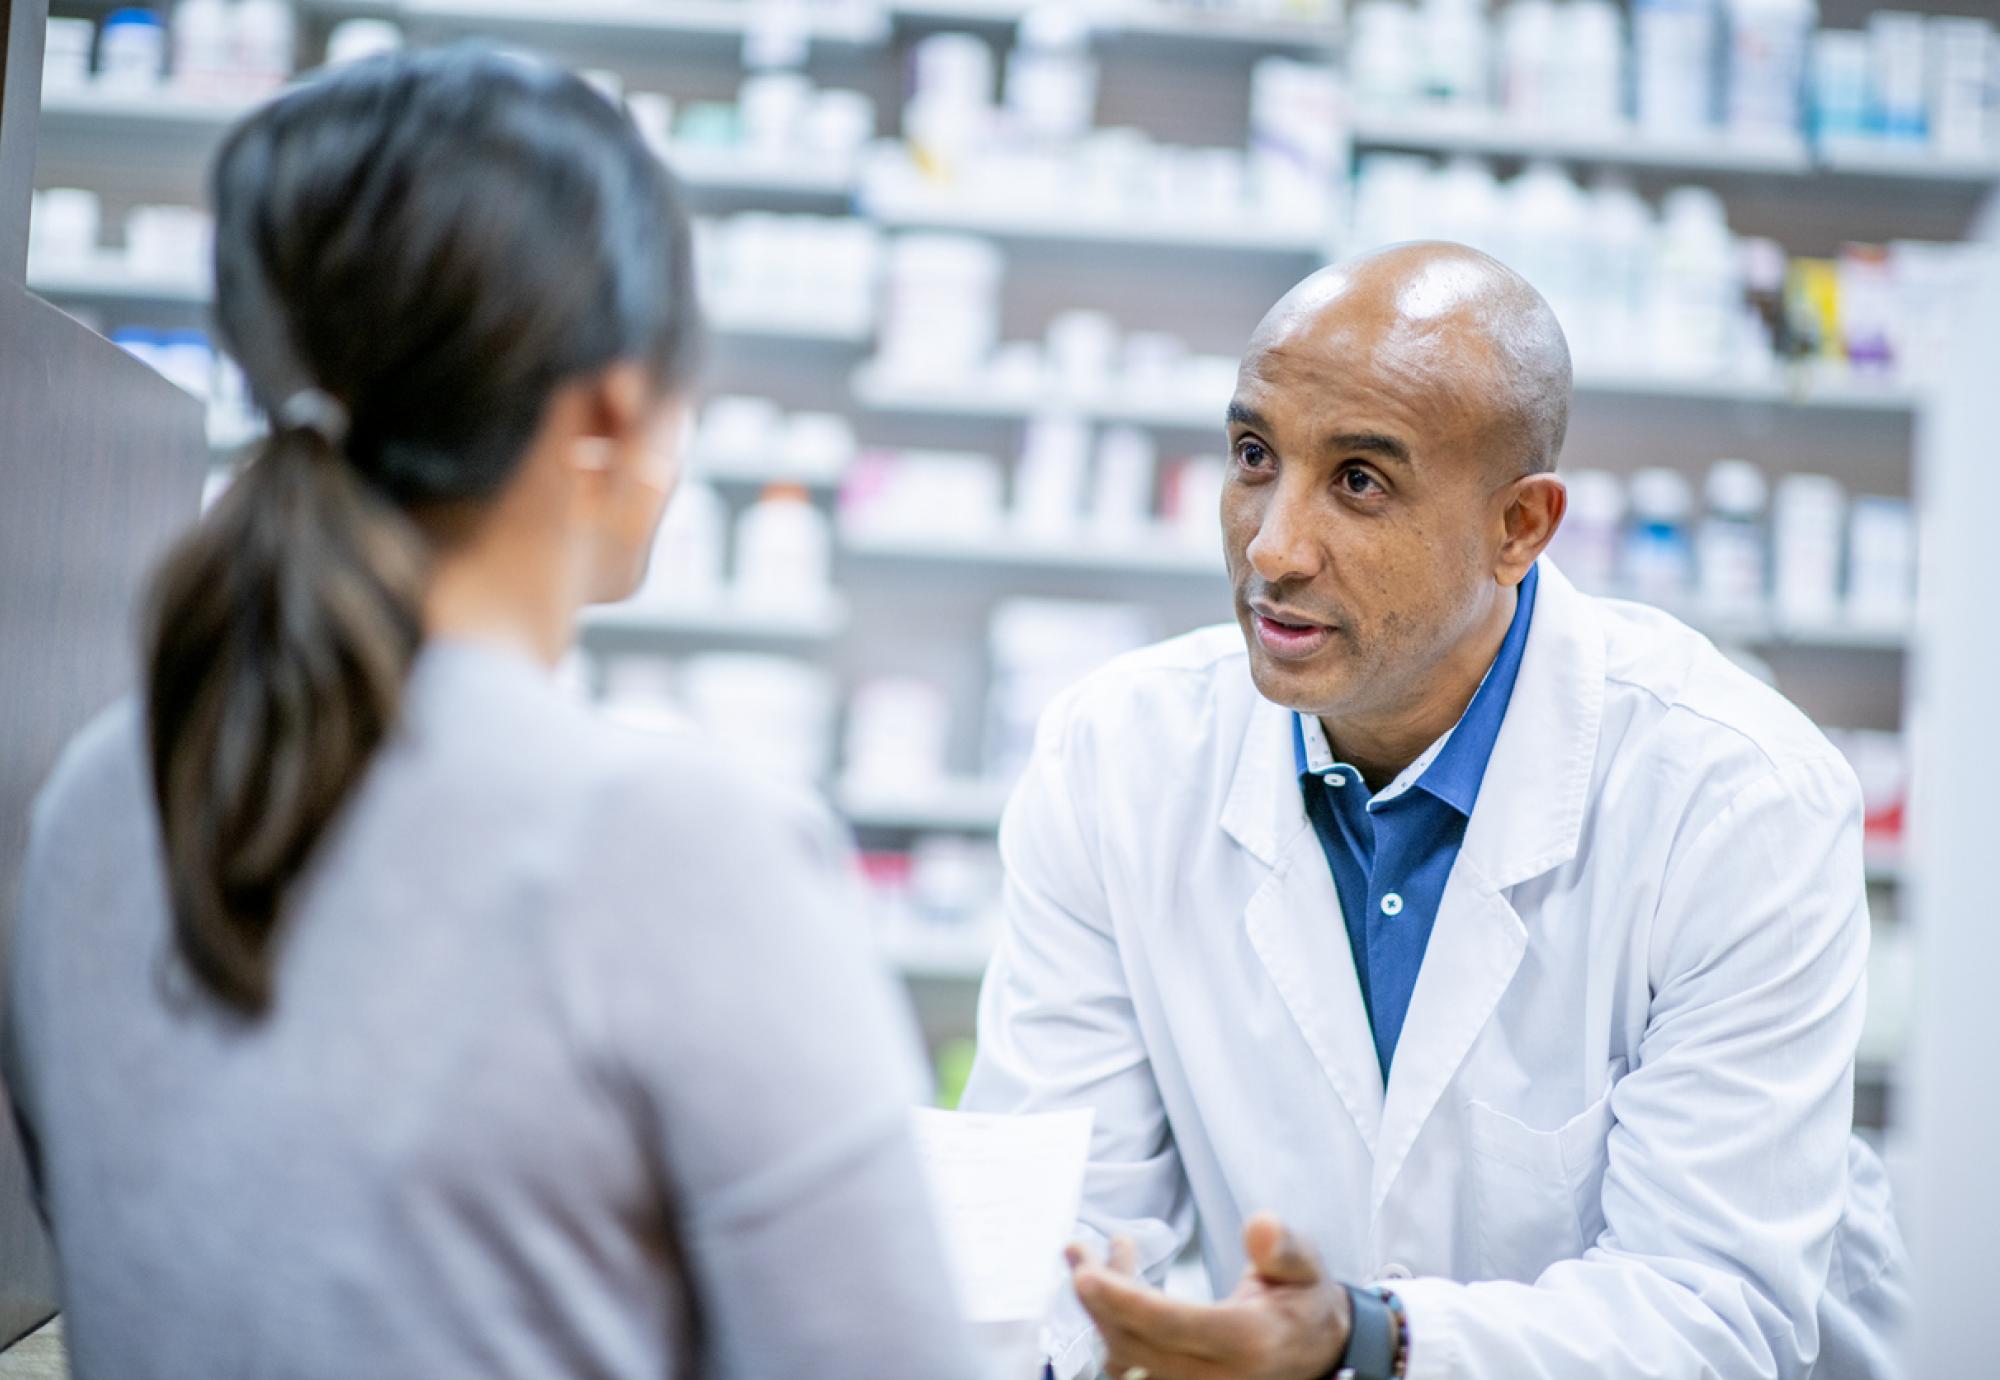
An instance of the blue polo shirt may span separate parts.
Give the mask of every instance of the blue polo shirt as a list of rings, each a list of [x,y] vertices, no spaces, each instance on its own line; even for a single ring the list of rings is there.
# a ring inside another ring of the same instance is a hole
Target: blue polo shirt
[[[1380,792],[1370,798],[1358,769],[1335,758],[1318,718],[1293,714],[1293,742],[1306,810],[1333,874],[1385,1085],[1428,940],[1516,680],[1532,616],[1539,571],[1532,566],[1519,587],[1516,612],[1495,659],[1459,722]]]

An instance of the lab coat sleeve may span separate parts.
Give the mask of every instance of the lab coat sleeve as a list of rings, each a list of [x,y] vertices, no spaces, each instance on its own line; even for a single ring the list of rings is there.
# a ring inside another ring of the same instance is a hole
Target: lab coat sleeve
[[[1582,1257],[1553,1264],[1533,1283],[1422,1278],[1392,1285],[1408,1311],[1412,1380],[1619,1377],[1800,1377],[1810,1370],[1819,1349],[1818,1311],[1846,1193],[1854,1053],[1861,1025],[1868,926],[1862,865],[1859,790],[1844,762],[1820,759],[1776,768],[1741,790],[1673,852],[1650,938],[1652,1004],[1630,1072],[1615,1085],[1602,1198],[1605,1229]]]
[[[1004,932],[979,997],[977,1057],[962,1106],[984,1112],[1031,1113],[1087,1106],[1096,1111],[1077,1238],[1101,1252],[1114,1235],[1134,1238],[1143,1272],[1157,1285],[1192,1233],[1192,1207],[1127,985],[1098,858],[1093,776],[1072,718],[1074,693],[1045,713],[1031,762],[1006,812],[999,837],[1005,875]],[[1065,1284],[1048,1321],[1050,1357],[1060,1380],[1094,1371],[1101,1358],[1093,1326]]]

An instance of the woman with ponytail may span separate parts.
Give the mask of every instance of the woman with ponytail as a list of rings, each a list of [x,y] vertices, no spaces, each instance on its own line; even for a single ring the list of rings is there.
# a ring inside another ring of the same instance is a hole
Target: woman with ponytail
[[[909,1035],[847,902],[836,832],[821,812],[743,781],[691,743],[620,737],[551,683],[582,605],[632,592],[674,481],[698,333],[686,217],[672,183],[625,117],[581,80],[521,58],[463,49],[355,65],[277,101],[232,133],[214,171],[218,326],[272,422],[264,450],[165,562],[152,593],[140,701],[108,713],[67,752],[38,805],[11,963],[6,1048],[9,1082],[57,1252],[73,1372],[84,1380],[443,1380],[447,1377],[945,1377],[972,1374],[905,1127],[916,1080]]]

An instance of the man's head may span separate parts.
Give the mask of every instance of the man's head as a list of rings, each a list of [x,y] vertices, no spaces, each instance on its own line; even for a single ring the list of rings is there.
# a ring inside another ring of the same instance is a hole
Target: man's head
[[[1267,699],[1330,719],[1393,717],[1397,706],[1421,699],[1453,654],[1484,627],[1502,590],[1519,582],[1552,536],[1564,511],[1563,487],[1553,472],[1567,424],[1572,369],[1564,336],[1546,301],[1519,276],[1485,254],[1450,243],[1415,243],[1388,248],[1318,272],[1290,291],[1261,322],[1243,359],[1228,424],[1231,455],[1222,506],[1225,545],[1254,678]]]

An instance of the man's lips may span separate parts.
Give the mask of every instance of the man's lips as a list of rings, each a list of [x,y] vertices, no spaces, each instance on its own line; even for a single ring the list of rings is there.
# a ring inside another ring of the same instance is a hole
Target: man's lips
[[[1316,654],[1331,641],[1336,631],[1334,627],[1307,619],[1291,611],[1253,603],[1250,607],[1254,630],[1259,642],[1270,655],[1279,660],[1303,660]]]

